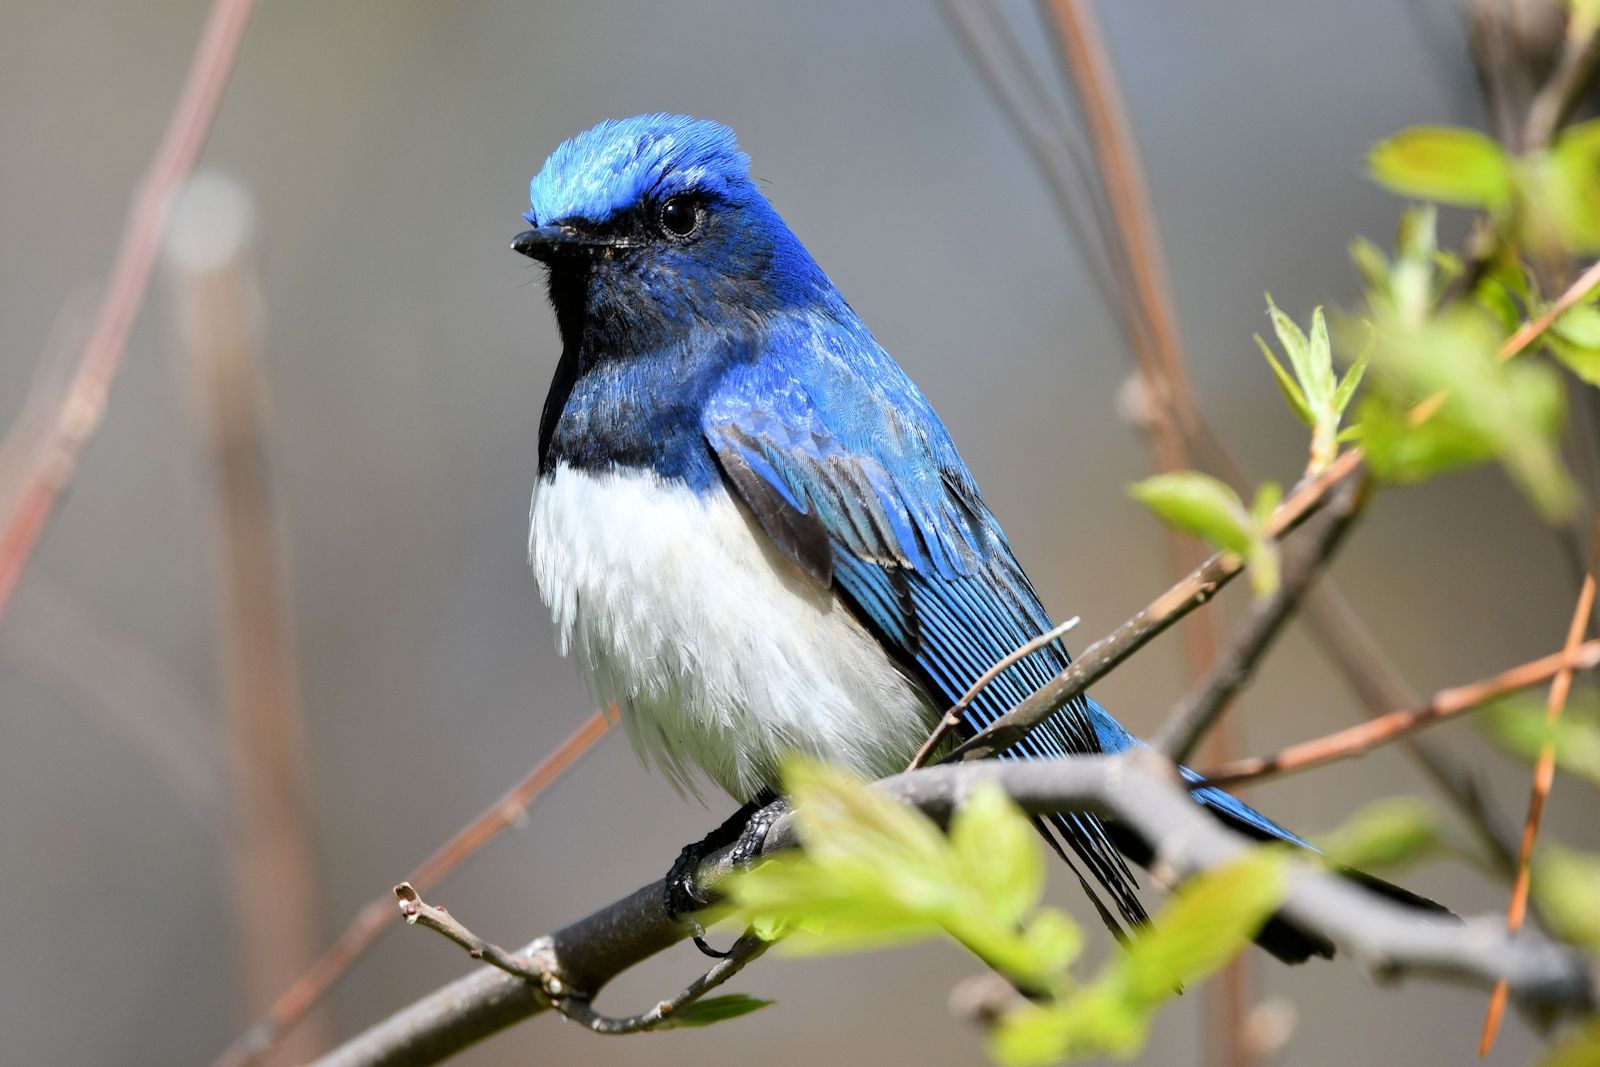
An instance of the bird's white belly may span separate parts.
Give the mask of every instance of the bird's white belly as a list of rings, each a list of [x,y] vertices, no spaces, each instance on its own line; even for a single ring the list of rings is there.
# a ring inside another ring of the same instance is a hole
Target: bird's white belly
[[[561,652],[574,653],[598,701],[616,701],[640,757],[658,764],[677,787],[691,791],[694,766],[742,802],[776,783],[777,766],[787,753],[798,752],[849,766],[873,778],[902,769],[926,734],[935,710],[832,591],[819,588],[772,545],[748,512],[719,486],[706,495],[642,472],[590,473],[561,465],[540,481],[531,507],[530,558],[543,598],[552,611]]]

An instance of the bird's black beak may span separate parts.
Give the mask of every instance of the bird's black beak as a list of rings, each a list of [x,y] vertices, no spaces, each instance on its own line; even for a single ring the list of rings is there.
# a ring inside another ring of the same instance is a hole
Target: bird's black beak
[[[527,230],[517,235],[510,246],[513,250],[531,258],[548,263],[570,258],[596,255],[609,248],[616,247],[617,242],[600,236],[585,233],[570,226],[557,223]]]

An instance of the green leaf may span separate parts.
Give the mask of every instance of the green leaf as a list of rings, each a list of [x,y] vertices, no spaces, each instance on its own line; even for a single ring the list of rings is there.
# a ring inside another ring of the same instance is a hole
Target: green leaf
[[[1540,912],[1556,935],[1593,953],[1600,954],[1600,910],[1595,907],[1600,898],[1600,856],[1566,848],[1552,842],[1542,845],[1533,865],[1531,887]]]
[[[1135,1010],[1130,1004],[1113,996],[1108,989],[1097,987],[1063,1001],[1018,1007],[1001,1018],[990,1037],[989,1056],[1002,1067],[1039,1067],[1096,1053],[1108,1053],[1121,1058],[1131,1057],[1143,1045],[1150,1020],[1147,1013]]]
[[[1556,335],[1572,344],[1588,348],[1600,348],[1600,307],[1590,304],[1582,304],[1569,309],[1557,318],[1551,328]]]
[[[1349,251],[1352,261],[1364,284],[1370,289],[1385,289],[1388,284],[1390,265],[1384,252],[1370,240],[1358,236],[1350,244]]]
[[[1498,211],[1507,205],[1511,188],[1510,160],[1499,144],[1480,132],[1455,127],[1417,126],[1399,132],[1373,146],[1367,161],[1373,178],[1391,190],[1406,196]]]
[[[1361,408],[1362,441],[1376,474],[1392,481],[1420,481],[1457,466],[1497,459],[1545,518],[1554,522],[1569,515],[1576,502],[1576,491],[1559,455],[1559,439],[1566,408],[1560,379],[1550,367],[1531,360],[1499,360],[1497,353],[1502,334],[1487,312],[1459,303],[1439,314],[1414,321],[1388,306],[1373,306],[1374,350],[1366,399]],[[1431,415],[1419,425],[1413,411],[1426,401]]]
[[[1244,949],[1282,901],[1287,889],[1287,859],[1275,849],[1257,849],[1241,860],[1196,877],[1180,887],[1148,927],[1134,935],[1125,953],[1110,964],[1112,986],[1136,1005],[1154,1006],[1170,998],[1178,988],[1206,978]]]
[[[1268,345],[1258,334],[1254,338],[1270,366],[1282,394],[1296,416],[1307,426],[1313,426],[1315,421],[1303,392],[1293,377],[1279,362]]]
[[[1563,715],[1553,724],[1548,723],[1544,703],[1528,697],[1510,697],[1487,706],[1475,716],[1479,725],[1499,747],[1530,762],[1536,760],[1546,740],[1553,743],[1558,767],[1600,788],[1600,709],[1591,693],[1574,693]]]
[[[1081,954],[1084,944],[1083,930],[1067,914],[1053,908],[1042,908],[1037,911],[1028,923],[1023,934],[1028,951],[1037,962],[1036,968],[1040,973],[1061,972]]]
[[[1179,889],[1150,925],[1136,934],[1124,953],[1110,960],[1093,983],[1052,1000],[1030,1003],[1008,1012],[997,1024],[989,1044],[990,1056],[1005,1067],[1036,1067],[1083,1055],[1106,1054],[1125,1059],[1137,1054],[1145,1043],[1154,1012],[1182,986],[1203,979],[1241,951],[1281,902],[1287,887],[1287,858],[1271,847],[1256,850],[1239,861],[1191,880]]]
[[[949,840],[966,878],[984,895],[997,919],[1018,923],[1037,905],[1045,883],[1044,861],[1035,833],[1028,820],[997,784],[989,783],[977,788],[957,811],[950,824]]]
[[[1257,532],[1264,532],[1270,522],[1272,515],[1283,500],[1283,489],[1277,482],[1265,481],[1258,486],[1256,494],[1250,506],[1250,516]]]
[[[731,994],[700,999],[678,1009],[667,1018],[667,1026],[674,1028],[702,1027],[749,1014],[773,1004],[773,1000],[756,998],[741,994]]]
[[[1249,517],[1239,496],[1226,484],[1208,475],[1190,471],[1157,475],[1135,484],[1130,489],[1131,495],[1147,505],[1168,524],[1200,537],[1216,547],[1241,555],[1248,553],[1253,537]]]
[[[1537,286],[1528,269],[1512,248],[1501,251],[1490,260],[1486,268],[1486,279],[1492,280],[1502,286],[1526,308],[1531,308],[1537,299]]]
[[[1591,385],[1600,385],[1600,349],[1580,347],[1563,342],[1558,339],[1552,339],[1549,347],[1553,354],[1580,379]]]
[[[1600,179],[1600,119],[1569,126],[1558,138],[1545,159],[1533,161],[1530,179],[1533,188],[1525,198],[1549,220],[1562,246],[1573,252],[1590,252],[1600,248]]]
[[[1273,370],[1275,378],[1293,410],[1312,430],[1310,472],[1316,473],[1326,469],[1337,454],[1337,440],[1342,409],[1338,399],[1341,391],[1334,372],[1332,350],[1325,318],[1320,307],[1313,310],[1309,335],[1280,309],[1269,292],[1266,297],[1270,317],[1279,343],[1287,357],[1292,378],[1261,339],[1256,339]]]
[[[1065,916],[1044,909],[1028,917],[1043,889],[1043,861],[1026,817],[997,790],[979,790],[956,815],[949,838],[921,812],[837,769],[796,760],[786,765],[784,775],[805,853],[775,857],[750,871],[734,873],[721,884],[735,917],[758,930],[790,931],[783,948],[792,953],[811,954],[867,950],[948,933],[995,969],[1032,988],[1055,989],[1081,945],[1081,933]]]
[[[1334,409],[1342,419],[1363,379],[1371,360],[1373,348],[1373,342],[1370,334],[1368,340],[1338,385],[1333,402]]]
[[[1484,277],[1478,284],[1473,293],[1474,300],[1495,318],[1503,332],[1508,335],[1518,328],[1522,320],[1522,315],[1510,291],[1500,282],[1492,278]]]
[[[1552,353],[1575,374],[1589,384],[1600,385],[1600,309],[1591,304],[1583,304],[1571,308],[1556,319],[1545,339]]]
[[[1600,1017],[1592,1018],[1579,1029],[1550,1049],[1539,1062],[1538,1067],[1591,1067],[1600,1062]]]
[[[1427,803],[1416,797],[1397,797],[1380,800],[1367,805],[1332,832],[1318,838],[1316,842],[1333,864],[1364,870],[1392,869],[1407,866],[1435,853],[1442,847],[1441,830],[1436,812]]]
[[[1272,596],[1281,585],[1281,558],[1276,543],[1267,538],[1257,538],[1251,544],[1245,556],[1252,592],[1259,599]]]
[[[881,790],[875,790],[843,769],[819,762],[795,760],[784,765],[786,793],[794,803],[796,819],[809,856],[819,864],[847,864],[875,856],[884,864],[896,863],[919,873],[938,869],[948,864],[948,845],[936,826],[924,815]]]
[[[1433,303],[1435,286],[1433,259],[1437,246],[1437,209],[1433,204],[1427,204],[1405,211],[1397,225],[1396,248],[1396,261],[1391,271],[1389,285],[1384,295],[1386,305],[1406,324],[1417,324],[1425,320]]]
[[[1330,345],[1321,309],[1313,311],[1312,331],[1309,338],[1290,317],[1279,309],[1268,292],[1266,296],[1269,314],[1277,337],[1287,356],[1310,410],[1314,414],[1324,410],[1333,393],[1334,385]]]

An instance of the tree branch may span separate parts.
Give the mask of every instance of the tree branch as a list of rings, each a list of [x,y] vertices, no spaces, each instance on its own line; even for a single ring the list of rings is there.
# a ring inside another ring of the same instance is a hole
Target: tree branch
[[[1258,603],[1229,646],[1220,655],[1201,684],[1194,688],[1173,711],[1151,745],[1177,762],[1187,759],[1253,674],[1255,666],[1298,607],[1304,595],[1328,563],[1367,500],[1370,485],[1364,473],[1342,486],[1324,511],[1284,565],[1278,590]]]
[[[1423,697],[1398,670],[1330,579],[1314,587],[1307,595],[1304,618],[1363,703],[1369,719],[1387,714],[1392,709],[1422,706]],[[1484,848],[1485,855],[1503,875],[1510,877],[1515,867],[1515,840],[1501,814],[1487,802],[1478,773],[1445,750],[1412,732],[1400,736],[1399,744],[1463,818],[1468,829]]]
[[[4,612],[45,524],[71,477],[80,454],[102,420],[111,384],[119,371],[126,343],[149,286],[160,244],[177,193],[192,170],[211,128],[233,70],[255,0],[213,0],[181,92],[153,158],[137,190],[120,239],[109,282],[54,419],[0,525],[0,617]]]
[[[513,953],[480,938],[446,910],[423,901],[409,882],[393,889],[406,923],[432,929],[467,951],[469,955],[538,988],[555,1011],[597,1033],[615,1036],[673,1027],[673,1015],[729,979],[766,951],[770,943],[747,931],[711,968],[673,997],[633,1016],[615,1017],[595,1012],[588,998],[566,992],[560,978],[538,957]]]
[[[268,1012],[255,1022],[214,1061],[213,1067],[244,1067],[278,1044],[394,921],[400,917],[390,893],[364,904],[337,940],[276,1000]],[[427,892],[497,835],[525,820],[528,807],[602,738],[618,715],[614,705],[608,710],[594,712],[584,723],[483,812],[438,848],[407,879]]]
[[[925,765],[940,743],[956,728],[961,725],[965,713],[975,698],[1004,671],[1016,663],[1057,640],[1076,627],[1081,620],[1081,616],[1074,616],[1050,630],[1031,639],[1005,656],[984,672],[950,708],[914,756],[907,769],[913,770]]]
[[[1204,784],[1220,786],[1286,775],[1338,760],[1355,757],[1393,741],[1406,734],[1477,708],[1492,700],[1548,680],[1565,671],[1588,671],[1600,666],[1600,639],[1520,665],[1491,678],[1441,691],[1420,707],[1395,711],[1323,737],[1293,745],[1267,757],[1254,757],[1233,761],[1206,772]]]
[[[1211,599],[1218,590],[1244,569],[1239,557],[1226,553],[1215,555],[1107,636],[1086,648],[1068,667],[953,752],[952,757],[967,760],[984,758],[1002,751],[1188,613]],[[1340,455],[1326,471],[1300,485],[1274,513],[1267,533],[1279,539],[1321,505],[1331,489],[1361,465],[1360,451],[1352,450]]]
[[[1535,768],[1506,923],[1509,932],[1516,933],[1525,919],[1529,900],[1532,858],[1546,803],[1553,787],[1556,767],[1556,753],[1553,739],[1547,738],[1541,747]],[[1593,616],[1597,587],[1597,573],[1600,569],[1600,520],[1593,527],[1586,571],[1565,639],[1564,652],[1570,658],[1583,641]],[[1503,979],[1495,987],[1488,1005],[1480,1038],[1479,1056],[1486,1056],[1492,1049],[1509,992]],[[1546,721],[1553,728],[1565,709],[1574,675],[1574,666],[1567,664],[1555,673],[1548,691]]]
[[[1308,861],[1294,865],[1282,912],[1294,922],[1323,934],[1383,980],[1415,975],[1487,988],[1503,976],[1520,1005],[1548,1014],[1591,1011],[1596,1004],[1597,977],[1585,956],[1531,933],[1507,934],[1500,916],[1483,916],[1458,924],[1433,921],[1369,893]],[[981,783],[998,782],[1029,813],[1087,809],[1116,819],[1150,842],[1159,868],[1185,878],[1239,859],[1253,843],[1218,823],[1190,800],[1167,762],[1149,752],[1113,757],[1098,756],[1022,762],[987,761],[940,765],[886,779],[880,786],[942,821]],[[318,1067],[414,1067],[431,1064],[550,1006],[544,994],[522,979],[488,967],[441,988],[365,1031],[317,1062]],[[667,918],[659,881],[519,950],[571,996],[593,997],[611,978],[690,935],[688,924]],[[797,845],[794,819],[785,816],[771,828],[764,852]],[[729,849],[706,860],[697,876],[711,885],[729,871]]]

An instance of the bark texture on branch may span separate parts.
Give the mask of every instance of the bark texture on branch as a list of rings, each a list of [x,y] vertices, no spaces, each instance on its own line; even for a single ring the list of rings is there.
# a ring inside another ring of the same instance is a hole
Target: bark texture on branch
[[[1532,933],[1509,936],[1500,916],[1481,916],[1461,923],[1429,921],[1307,862],[1294,867],[1282,912],[1296,923],[1323,934],[1382,980],[1417,975],[1487,988],[1503,977],[1520,1005],[1546,1015],[1594,1010],[1598,979],[1591,960]],[[982,782],[997,781],[1028,812],[1041,813],[1071,808],[1090,810],[1122,821],[1150,841],[1159,867],[1183,878],[1237,859],[1253,843],[1220,825],[1187,797],[1165,762],[1150,752],[1116,757],[1079,757],[1023,763],[973,762],[926,768],[887,779],[879,785],[942,821]],[[431,1064],[550,1006],[537,987],[493,968],[483,968],[400,1010],[316,1062],[322,1067],[393,1067]],[[618,974],[690,935],[689,925],[668,918],[663,907],[663,884],[658,881],[520,950],[570,993],[593,995]],[[797,845],[792,818],[776,822],[765,846],[770,851]],[[728,872],[725,851],[707,860],[699,874],[709,884]]]

